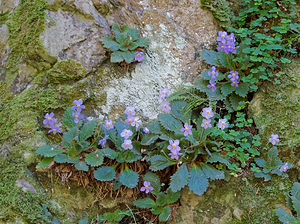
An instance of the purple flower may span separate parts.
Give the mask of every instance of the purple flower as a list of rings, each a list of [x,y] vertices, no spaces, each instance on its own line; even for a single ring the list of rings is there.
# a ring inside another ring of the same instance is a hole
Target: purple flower
[[[57,122],[55,118],[53,118],[54,114],[52,111],[49,116],[48,112],[45,116],[45,119],[43,120],[43,124],[48,124],[46,123],[50,124],[50,126]]]
[[[133,148],[131,140],[125,139],[124,143],[121,145],[125,150],[130,149],[132,149]]]
[[[72,112],[72,116],[74,117],[74,122],[77,124],[79,121],[80,118],[81,120],[82,116],[80,115],[80,111],[75,111],[77,112]]]
[[[214,112],[213,112],[211,107],[206,107],[208,108],[203,108],[203,110],[202,114],[201,114],[204,118],[209,119],[214,116]]]
[[[192,125],[188,125],[188,123],[185,123],[184,127],[182,129],[181,127],[181,132],[184,132],[184,136],[186,136],[190,134],[191,136],[192,134],[192,130],[191,132]]]
[[[125,121],[126,124],[130,124],[131,126],[132,121],[133,123],[134,117],[132,116],[128,116],[126,120]]]
[[[201,127],[203,127],[205,129],[212,127],[211,122],[211,120],[209,119],[203,119],[202,122]]]
[[[48,131],[48,133],[53,132],[53,134],[60,133],[62,132],[59,131],[57,126],[55,127],[51,126],[51,130]]]
[[[239,46],[235,46],[232,51],[232,54],[236,54],[236,50],[240,47]]]
[[[271,134],[271,138],[269,138],[269,142],[270,142],[274,145],[276,145],[276,142],[279,142],[279,139],[277,134]]]
[[[172,149],[175,149],[180,150],[179,143],[180,143],[179,140],[173,140],[175,141],[169,140],[170,145],[168,145],[167,150],[168,148],[171,152]]]
[[[142,123],[140,119],[139,121],[139,117],[132,117],[132,119],[133,119],[131,123],[130,123],[133,128],[135,126],[137,129],[141,124]]]
[[[129,116],[134,116],[135,114],[135,108],[133,107],[127,107],[124,113]]]
[[[85,109],[85,106],[81,104],[83,104],[83,103],[82,99],[78,99],[80,100],[75,100],[72,102],[76,105],[71,108],[73,110],[78,110],[76,111],[81,112],[82,109]]]
[[[145,191],[146,194],[148,194],[150,190],[151,191],[155,189],[151,186],[150,187],[150,182],[144,181],[144,185],[145,186],[141,187],[140,191]]]
[[[168,95],[168,89],[166,88],[162,88],[164,89],[161,89],[159,94],[159,98],[163,99],[167,97]]]
[[[215,92],[216,88],[215,84],[216,85],[217,84],[213,81],[211,80],[209,81],[210,85],[207,85],[207,87],[212,89],[212,92]]]
[[[171,108],[168,101],[165,101],[161,103],[161,110],[167,113],[169,113],[171,110]]]
[[[286,163],[280,168],[280,172],[286,172],[289,167],[288,168],[288,163]]]
[[[145,134],[149,134],[150,132],[148,128],[146,126],[145,128],[144,126],[143,131]]]
[[[111,120],[105,120],[103,127],[107,129],[108,130],[113,129],[111,128],[115,128],[114,127]]]
[[[237,80],[238,79],[239,79],[238,73],[239,74],[238,72],[233,70],[234,71],[230,71],[230,74],[228,76],[229,79],[232,79],[233,78]]]
[[[225,48],[224,52],[225,51],[226,54],[229,54],[229,52],[232,52],[235,46],[234,43],[232,43],[228,42],[225,46],[224,50]]]
[[[174,159],[178,160],[180,158],[178,156],[183,154],[178,151],[180,151],[180,147],[179,149],[174,148],[176,149],[172,149],[171,152],[172,153],[167,154],[171,156],[171,159]]]
[[[139,51],[135,52],[135,59],[136,61],[141,62],[144,58],[144,53],[142,52],[137,52]]]
[[[223,43],[226,43],[227,32],[223,31],[219,31],[218,35],[219,34],[218,38],[217,36],[217,41],[219,41]]]
[[[231,86],[235,86],[238,87],[238,83],[239,83],[236,79],[232,78],[231,81],[232,81]]]
[[[234,35],[232,32],[231,34],[226,36],[225,38],[228,42],[235,43],[236,41],[234,37]]]
[[[122,136],[120,137],[125,137],[123,138],[128,139],[131,135],[132,137],[133,132],[130,130],[124,129],[120,135]]]
[[[228,128],[229,124],[227,123],[227,119],[225,118],[223,119],[219,119],[218,125],[218,129],[219,128],[222,130],[226,128]]]
[[[214,66],[212,66],[212,71],[210,71],[209,70],[208,75],[211,76],[212,81],[213,80],[219,75],[217,71],[216,72],[216,67]]]
[[[219,42],[219,47],[218,45],[217,50],[222,51],[220,52],[225,51],[226,45],[225,43],[221,42]]]
[[[99,141],[98,145],[102,144],[101,145],[103,149],[104,148],[106,143],[109,136],[107,134],[103,139]]]

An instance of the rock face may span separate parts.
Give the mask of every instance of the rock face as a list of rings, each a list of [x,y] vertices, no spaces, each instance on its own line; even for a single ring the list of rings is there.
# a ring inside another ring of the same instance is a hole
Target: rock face
[[[54,111],[59,121],[65,108],[72,105],[73,100],[81,98],[86,106],[85,116],[117,118],[126,106],[134,106],[140,115],[146,120],[156,118],[161,104],[158,98],[159,90],[166,86],[172,93],[183,84],[190,84],[205,67],[200,57],[201,49],[214,47],[218,29],[218,25],[210,12],[200,7],[200,1],[117,0],[8,0],[0,0],[0,11],[7,11],[13,15],[14,9],[22,4],[25,9],[28,2],[34,4],[38,2],[42,5],[47,2],[45,24],[35,28],[43,31],[37,37],[42,49],[39,53],[33,48],[31,53],[25,48],[24,52],[18,52],[20,57],[15,64],[17,68],[12,81],[13,87],[0,81],[0,159],[10,160],[12,168],[16,165],[13,156],[19,156],[25,169],[38,161],[34,153],[37,147],[44,144],[42,120],[45,113]],[[225,184],[209,190],[204,196],[197,197],[186,189],[181,200],[182,207],[175,211],[175,223],[246,223],[251,216],[263,223],[270,223],[268,217],[272,212],[266,211],[263,219],[257,219],[258,209],[251,215],[251,206],[255,205],[261,209],[259,198],[251,200],[258,188],[253,184],[242,189],[252,194],[242,194],[238,187],[241,183],[236,181],[232,184]],[[281,94],[277,96],[277,87],[267,87],[256,95],[251,104],[252,115],[261,132],[268,136],[272,133],[282,133],[285,138],[289,139],[287,147],[298,147],[300,143],[296,132],[286,128],[292,126],[299,130],[300,116],[297,110],[299,91],[299,75],[298,75],[282,88]],[[92,190],[79,187],[72,183],[70,188],[57,184],[52,188],[49,177],[37,179],[47,187],[38,188],[36,184],[27,182],[26,173],[11,181],[14,187],[18,186],[27,191],[26,195],[47,190],[47,197],[51,197],[54,207],[62,212],[59,218],[75,222],[79,217],[88,214],[96,214],[104,209],[112,209],[125,201],[107,202],[105,200],[95,201],[96,195]],[[144,60],[125,73],[119,65],[110,63],[107,52],[100,43],[101,38],[111,35],[110,27],[115,23],[124,24],[138,28],[142,36],[150,38],[150,45],[146,50]],[[0,80],[5,80],[6,73],[4,69],[10,53],[8,25],[4,22],[0,27]],[[21,34],[26,32],[27,21],[18,24]],[[28,219],[32,211],[19,210],[20,215]],[[289,187],[289,183],[279,184],[282,188],[275,188],[282,193]],[[285,115],[278,113],[284,105],[289,105]],[[290,74],[300,74],[295,65],[295,70],[291,70]],[[270,102],[265,99],[266,92],[270,98]],[[98,208],[91,209],[97,201]],[[9,93],[9,89],[14,91],[15,95]],[[20,46],[22,46],[22,38],[20,34]],[[275,193],[270,201],[277,197]],[[273,104],[278,100],[281,104]],[[34,12],[39,15],[39,9]],[[29,201],[36,201],[30,197]],[[0,220],[2,215],[0,206]],[[268,206],[269,201],[263,205]]]
[[[45,31],[40,37],[51,56],[58,57],[58,61],[63,60],[72,59],[82,63],[83,66],[89,70],[94,70],[101,65],[105,58],[105,54],[106,52],[99,40],[103,37],[111,35],[109,27],[104,17],[97,12],[93,6],[91,1],[75,1],[73,6],[82,13],[90,16],[92,18],[80,18],[78,14],[74,14],[71,12],[63,12],[59,7],[56,12],[51,11],[47,11],[48,18]]]

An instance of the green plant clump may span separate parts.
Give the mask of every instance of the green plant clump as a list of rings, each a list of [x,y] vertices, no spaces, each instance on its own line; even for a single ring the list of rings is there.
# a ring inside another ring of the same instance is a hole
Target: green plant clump
[[[149,45],[149,39],[144,37],[140,37],[138,29],[135,28],[131,29],[126,25],[119,26],[118,24],[114,24],[112,28],[113,33],[113,37],[106,37],[101,39],[102,43],[103,43],[105,48],[109,49],[111,53],[110,61],[114,63],[120,63],[125,61],[126,64],[130,64],[136,60],[139,61],[143,59],[143,54],[142,49]],[[140,55],[137,57],[138,53]]]

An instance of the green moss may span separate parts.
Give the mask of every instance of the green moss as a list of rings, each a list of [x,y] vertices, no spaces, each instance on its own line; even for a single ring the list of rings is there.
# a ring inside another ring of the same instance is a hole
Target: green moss
[[[285,194],[288,193],[293,183],[292,180],[277,176],[273,176],[271,181],[267,182],[258,181],[257,179],[251,181],[247,184],[245,183],[239,184],[240,191],[239,194],[240,204],[240,208],[244,210],[246,214],[242,216],[241,220],[234,219],[231,223],[234,224],[257,224],[266,223],[275,224],[279,223],[279,221],[275,211],[275,209],[279,207],[283,208],[286,204],[285,199]]]
[[[47,6],[47,9],[51,11],[56,11],[59,9],[63,11],[70,12],[71,12],[76,15],[80,18],[84,20],[91,21],[95,20],[94,19],[94,17],[88,13],[86,13],[82,11],[78,10],[78,9],[74,3],[72,1],[56,0],[51,4]]]
[[[61,83],[78,81],[87,75],[87,70],[80,63],[73,60],[64,60],[66,61],[61,61],[56,63],[53,67],[45,73],[45,77],[48,83],[52,83],[56,84]]]
[[[42,204],[45,204],[49,201],[46,195],[41,193],[23,192],[21,188],[16,185],[17,180],[26,178],[26,172],[19,159],[15,154],[14,156],[5,160],[0,159],[0,210],[0,222],[13,222],[17,220],[21,220],[26,223],[49,223],[48,219],[44,217],[44,213],[42,208]]]
[[[293,153],[297,153],[297,149],[300,145],[300,104],[299,100],[300,90],[300,74],[299,70],[300,66],[300,61],[298,60],[291,64],[285,71],[286,74],[279,78],[281,84],[274,84],[270,82],[265,83],[256,94],[250,105],[250,116],[252,116],[262,138],[262,142],[266,144],[271,134],[278,134],[280,140],[279,146],[281,155],[288,158],[288,162],[292,163],[296,162],[297,156],[293,156]]]
[[[5,11],[7,12],[0,12],[0,26],[7,21],[10,15],[9,11]]]
[[[22,0],[21,2],[14,12],[11,18],[7,23],[8,28],[9,32],[9,38],[8,42],[11,49],[8,60],[6,64],[6,81],[9,87],[12,84],[17,75],[19,68],[19,64],[21,61],[25,62],[34,66],[39,70],[43,70],[49,68],[51,63],[55,63],[56,59],[48,55],[45,50],[39,38],[41,34],[45,28],[45,11],[47,4],[47,2],[43,0]]]

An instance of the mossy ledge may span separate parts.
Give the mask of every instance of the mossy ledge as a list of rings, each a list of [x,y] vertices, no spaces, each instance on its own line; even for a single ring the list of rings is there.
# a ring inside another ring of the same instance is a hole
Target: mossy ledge
[[[9,33],[9,38],[8,42],[11,49],[9,54],[9,58],[6,64],[6,76],[5,80],[9,87],[12,84],[18,74],[20,61],[22,61],[35,67],[38,71],[42,71],[51,67],[51,64],[55,63],[56,58],[48,55],[41,42],[39,38],[41,34],[45,28],[45,17],[46,15],[45,10],[47,6],[47,2],[43,0],[22,0],[19,5],[14,12],[12,16],[6,23],[8,27]]]

